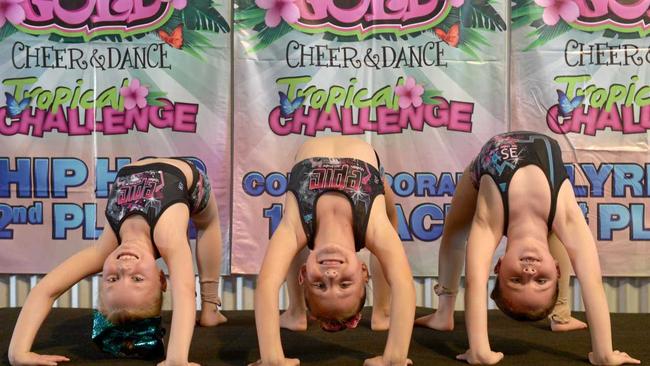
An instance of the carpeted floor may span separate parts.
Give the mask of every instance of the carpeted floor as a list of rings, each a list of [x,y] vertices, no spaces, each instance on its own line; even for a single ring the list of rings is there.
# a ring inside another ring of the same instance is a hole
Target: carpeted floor
[[[587,354],[591,348],[588,330],[559,334],[549,332],[546,322],[532,323],[521,323],[510,320],[497,311],[489,311],[490,337],[492,348],[507,355],[499,365],[588,365]],[[298,357],[303,365],[362,365],[364,359],[381,354],[385,343],[387,332],[374,332],[369,329],[370,308],[364,310],[364,318],[358,329],[336,333],[326,333],[313,323],[307,332],[281,331],[285,354],[289,357]],[[91,311],[83,309],[54,309],[37,337],[33,350],[40,353],[61,354],[69,357],[72,365],[150,365],[155,363],[139,360],[111,359],[99,351],[90,340],[91,324]],[[257,359],[259,355],[252,311],[224,312],[229,319],[227,324],[214,328],[196,328],[190,353],[190,360],[205,365],[244,365]],[[452,332],[437,332],[429,329],[415,328],[410,349],[410,357],[416,365],[463,365],[453,357],[465,350],[467,342],[462,312],[457,312],[456,317],[456,329]],[[650,314],[612,314],[614,348],[623,350],[646,363],[650,363]],[[7,355],[8,345],[19,309],[7,308],[0,310],[0,350],[2,357],[1,364],[8,364]],[[164,326],[169,329],[171,313],[166,312],[163,317]],[[418,316],[430,313],[430,309],[418,308]],[[575,316],[584,320],[584,313],[579,313]]]

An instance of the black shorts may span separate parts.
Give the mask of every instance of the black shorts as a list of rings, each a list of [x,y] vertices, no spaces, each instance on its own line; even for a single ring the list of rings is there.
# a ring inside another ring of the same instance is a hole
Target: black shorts
[[[192,186],[188,189],[185,174],[176,166],[164,163],[155,163],[137,166],[126,166],[118,171],[116,179],[111,187],[105,212],[107,220],[120,242],[120,229],[123,222],[132,215],[139,215],[145,218],[151,229],[151,236],[152,242],[154,229],[158,220],[167,208],[176,203],[184,203],[188,206],[191,215],[202,211],[207,205],[209,201],[211,188],[207,176],[196,168],[190,161],[182,160],[192,167],[193,179]]]

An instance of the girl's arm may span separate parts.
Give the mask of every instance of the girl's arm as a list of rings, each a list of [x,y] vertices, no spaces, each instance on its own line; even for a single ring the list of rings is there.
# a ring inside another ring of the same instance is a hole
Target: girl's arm
[[[391,225],[386,212],[383,208],[386,203],[384,196],[378,196],[375,200],[371,214],[366,243],[367,248],[376,256],[380,264],[387,282],[390,287],[391,298],[389,332],[388,337],[382,358],[383,364],[396,365],[406,365],[415,312],[415,291],[410,267],[401,242],[396,231]]]
[[[154,241],[169,270],[173,310],[169,341],[167,350],[166,359],[163,364],[167,366],[176,365],[187,365],[189,350],[194,328],[196,314],[195,293],[195,281],[192,255],[187,236],[187,224],[189,220],[189,212],[187,206],[179,203],[173,205],[167,209],[159,220],[154,231]]]
[[[597,249],[590,230],[584,218],[582,210],[578,206],[570,183],[566,181],[561,188],[558,200],[558,209],[552,227],[566,248],[582,290],[582,295],[585,306],[590,332],[593,352],[589,354],[590,363],[598,365],[617,365],[627,363],[641,363],[624,353],[613,351],[612,342],[610,317],[606,298],[602,283],[601,272]]]
[[[292,260],[305,245],[304,241],[300,244],[296,235],[297,229],[287,215],[288,210],[285,210],[285,216],[273,234],[268,246],[257,280],[254,302],[256,327],[261,359],[254,365],[281,365],[293,363],[297,364],[297,360],[287,360],[284,355],[281,343],[278,296],[279,290],[286,276]]]
[[[386,279],[380,264],[376,256],[371,254],[369,259],[370,271],[372,279],[373,304],[372,309],[371,328],[374,330],[387,330],[389,326],[390,312],[390,287]],[[392,188],[387,183],[385,177],[383,181],[385,189],[384,195],[386,206],[386,214],[393,228],[398,232],[398,220],[394,194]]]
[[[487,312],[487,286],[493,254],[502,236],[501,232],[503,225],[503,215],[494,214],[502,209],[501,199],[496,185],[486,182],[481,184],[477,202],[476,210],[469,234],[466,255],[466,266],[465,315],[469,344],[469,348],[464,354],[458,355],[457,359],[464,360],[471,364],[495,364],[503,358],[503,354],[499,352],[493,352],[490,347],[488,335]]]
[[[101,271],[105,258],[117,247],[117,240],[112,230],[107,226],[95,244],[84,249],[70,257],[47,274],[29,293],[20,313],[9,346],[8,357],[11,365],[40,364],[54,364],[61,361],[69,360],[63,356],[45,355],[40,355],[30,352],[33,342],[41,325],[49,313],[53,303],[59,296],[85,277]]]
[[[457,186],[451,202],[451,210],[446,214],[440,246],[438,261],[438,268],[439,276],[435,291],[439,298],[438,310],[430,316],[419,319],[419,324],[440,330],[452,330],[454,325],[453,312],[454,314],[456,296],[458,291],[466,255],[466,243],[475,213],[478,193],[472,182],[472,174],[469,166],[465,169]]]

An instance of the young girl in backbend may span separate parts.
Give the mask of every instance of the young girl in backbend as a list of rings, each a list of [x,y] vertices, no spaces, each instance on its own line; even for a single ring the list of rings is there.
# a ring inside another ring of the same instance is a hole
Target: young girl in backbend
[[[368,279],[367,266],[357,259],[356,252],[365,246],[376,257],[390,286],[389,335],[383,355],[365,361],[367,365],[406,365],[415,309],[415,295],[410,268],[400,240],[388,216],[382,175],[378,157],[371,146],[360,140],[347,137],[321,137],[308,140],[298,151],[290,177],[283,218],[271,239],[259,274],[255,296],[255,315],[261,359],[253,365],[298,365],[298,359],[285,359],[280,338],[280,319],[278,301],[278,292],[288,273],[293,260],[305,246],[311,250],[297,274],[309,314],[320,321],[324,329],[332,331],[355,327],[360,318],[360,313],[365,301],[365,285]],[[283,319],[283,327],[303,329],[307,326],[304,310]]]
[[[188,222],[191,217],[198,231],[196,255],[201,287],[202,308],[198,323],[205,326],[215,326],[227,320],[219,311],[218,282],[220,276],[221,252],[221,235],[216,202],[207,177],[188,160],[178,159],[144,159],[120,169],[110,191],[105,213],[108,224],[95,244],[77,253],[52,270],[30,292],[18,318],[9,348],[9,358],[12,365],[55,364],[69,359],[58,355],[40,355],[30,351],[38,330],[56,298],[85,277],[103,271],[99,292],[99,311],[94,314],[93,339],[103,350],[118,356],[160,357],[164,355],[162,344],[162,332],[159,328],[162,299],[162,293],[166,288],[166,278],[156,265],[155,259],[161,256],[169,268],[173,308],[169,343],[165,360],[159,365],[187,365],[189,349],[195,322],[195,284],[192,256],[187,234]],[[129,338],[123,334],[136,329],[140,338]]]
[[[626,354],[612,349],[610,318],[602,283],[597,250],[584,216],[577,203],[562,160],[560,148],[556,141],[542,134],[531,132],[509,132],[494,137],[486,143],[477,157],[465,171],[456,189],[443,234],[446,245],[441,246],[441,256],[447,258],[452,265],[441,265],[440,280],[435,292],[440,295],[442,314],[425,317],[418,322],[437,329],[450,326],[448,313],[453,311],[453,304],[462,266],[462,256],[466,255],[465,315],[470,349],[456,358],[475,364],[493,364],[502,359],[504,354],[490,350],[487,328],[487,286],[493,254],[503,235],[508,237],[506,250],[494,269],[497,279],[492,297],[503,312],[518,320],[537,320],[546,317],[556,304],[560,270],[549,249],[549,241],[559,240],[565,247],[581,286],[590,329],[593,351],[589,355],[590,363],[598,365],[615,365],[639,362]],[[467,242],[466,252],[463,244],[466,238]]]
[[[456,195],[452,200],[453,213],[448,214],[443,231],[439,253],[439,283],[434,288],[434,292],[439,296],[438,309],[433,313],[415,320],[415,324],[442,331],[449,331],[454,329],[454,311],[461,273],[465,257],[465,243],[472,216],[468,211],[463,213],[456,203],[464,198]],[[559,276],[556,289],[550,296],[555,299],[554,306],[550,306],[554,301],[549,300],[547,306],[541,307],[539,311],[525,314],[526,320],[541,320],[547,313],[551,330],[555,332],[562,332],[583,329],[587,328],[587,324],[571,316],[569,297],[571,292],[570,283],[571,263],[566,250],[555,234],[550,233],[548,240],[549,250],[559,267]],[[511,317],[518,318],[516,314],[511,316],[511,309],[506,302],[498,301],[497,306]],[[492,296],[499,298],[497,289]]]

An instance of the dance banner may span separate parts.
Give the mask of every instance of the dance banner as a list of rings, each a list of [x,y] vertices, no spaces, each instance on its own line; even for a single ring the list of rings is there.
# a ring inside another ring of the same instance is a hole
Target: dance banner
[[[95,242],[105,224],[104,210],[109,187],[121,166],[144,157],[188,157],[208,174],[219,205],[224,240],[229,237],[230,175],[230,3],[216,4],[211,0],[40,1],[36,0],[13,0],[0,3],[0,74],[2,94],[0,102],[0,273],[44,273],[74,253]]]
[[[288,177],[298,148],[308,137],[331,134],[354,136],[373,144],[387,173],[388,183],[396,193],[400,235],[416,275],[433,275],[437,273],[437,254],[444,218],[460,174],[485,141],[494,134],[507,131],[506,40],[505,1],[450,0],[346,1],[322,0],[237,0],[235,4],[234,61],[233,214],[231,272],[236,273],[257,273],[271,234],[281,219]]]
[[[512,128],[537,131],[547,134],[560,142],[567,167],[574,184],[574,191],[588,221],[598,246],[603,274],[614,276],[648,276],[650,272],[650,210],[647,204],[650,193],[650,156],[648,138],[650,127],[650,36],[650,2],[646,0],[633,2],[598,0],[514,0],[512,10]]]

